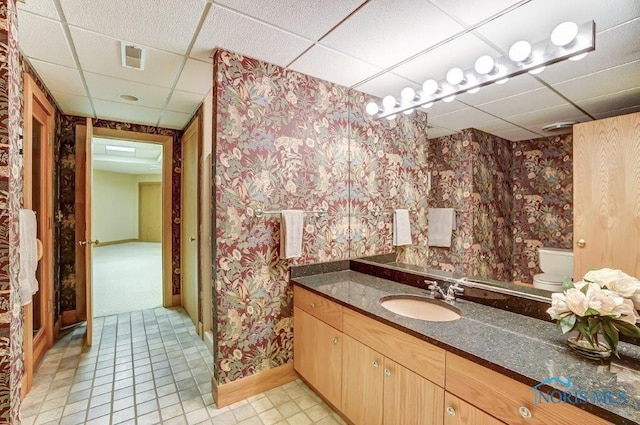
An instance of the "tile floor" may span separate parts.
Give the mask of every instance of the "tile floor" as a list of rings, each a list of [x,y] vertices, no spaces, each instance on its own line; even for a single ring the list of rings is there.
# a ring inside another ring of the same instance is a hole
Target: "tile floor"
[[[235,424],[254,425],[277,424],[301,425],[314,424],[330,425],[346,423],[325,404],[301,381],[295,381],[229,406],[218,409],[214,404],[211,393],[212,357],[205,345],[194,332],[192,322],[182,309],[157,308],[94,319],[94,344],[90,347],[83,346],[84,327],[77,328],[58,341],[46,355],[35,375],[33,388],[23,402],[21,410],[22,425],[59,424],[69,425],[76,424],[211,424],[218,425]]]

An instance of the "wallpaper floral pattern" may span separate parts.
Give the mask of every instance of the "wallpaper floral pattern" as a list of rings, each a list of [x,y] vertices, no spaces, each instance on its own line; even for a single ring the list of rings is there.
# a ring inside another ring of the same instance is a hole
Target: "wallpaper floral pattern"
[[[417,162],[426,155],[426,116],[404,117],[396,123],[370,121],[352,107],[354,102],[361,108],[361,96],[350,94],[348,89],[273,65],[219,49],[214,59],[215,185],[216,242],[214,302],[215,366],[214,378],[221,384],[290,362],[292,358],[292,292],[289,282],[289,266],[342,259],[370,252],[390,251],[391,207],[410,206],[423,208],[426,196],[414,187],[423,176]],[[253,211],[259,207],[269,211],[289,208],[327,211],[323,216],[305,215],[302,256],[294,260],[282,260],[279,256],[279,215],[272,215],[256,218]],[[417,225],[414,231],[414,241],[424,239],[424,229]],[[356,122],[350,139],[349,120]],[[409,256],[420,256],[409,249]],[[349,160],[354,173],[349,175]]]
[[[532,283],[534,274],[540,273],[537,249],[542,246],[557,248],[571,249],[573,245],[573,139],[571,134],[523,141],[513,143],[514,162],[513,167],[513,197],[514,201],[513,228],[513,280],[518,282]]]
[[[73,116],[62,116],[57,141],[59,145],[59,204],[55,207],[62,212],[62,218],[60,236],[61,299],[62,311],[74,310],[76,306],[75,253],[75,174],[75,126],[86,122],[85,118]],[[140,132],[142,133],[167,135],[173,138],[172,208],[172,268],[174,272],[172,276],[172,294],[180,294],[180,178],[181,156],[180,131],[150,126],[97,119],[93,119],[93,128],[106,128]]]
[[[19,154],[19,130],[21,126],[22,86],[21,68],[17,40],[17,12],[15,0],[2,0],[0,4],[0,79],[0,423],[9,424],[19,422],[21,377],[23,372],[22,355],[22,318],[17,286],[18,278],[18,251],[11,248],[17,246],[18,238],[18,213],[21,203],[21,190],[22,184]]]

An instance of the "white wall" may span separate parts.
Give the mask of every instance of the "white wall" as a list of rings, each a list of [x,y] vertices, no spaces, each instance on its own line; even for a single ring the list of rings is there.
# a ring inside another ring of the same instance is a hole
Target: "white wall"
[[[99,170],[94,170],[93,175],[92,200],[92,237],[103,242],[107,242],[138,238],[138,176]]]

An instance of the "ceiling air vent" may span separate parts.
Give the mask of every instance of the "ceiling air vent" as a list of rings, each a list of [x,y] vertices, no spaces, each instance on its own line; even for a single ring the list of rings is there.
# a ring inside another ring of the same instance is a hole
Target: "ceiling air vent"
[[[140,70],[144,70],[144,66],[146,51],[143,49],[130,44],[125,44],[123,41],[121,44],[121,48],[122,66],[128,68],[132,68]]]

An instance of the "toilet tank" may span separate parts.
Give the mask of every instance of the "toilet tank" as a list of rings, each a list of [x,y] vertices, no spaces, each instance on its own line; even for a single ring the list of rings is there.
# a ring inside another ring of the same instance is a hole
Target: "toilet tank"
[[[542,272],[552,276],[555,276],[561,279],[565,277],[572,277],[573,273],[573,251],[569,249],[551,248],[544,247],[542,248],[538,248],[539,260],[539,264]]]

